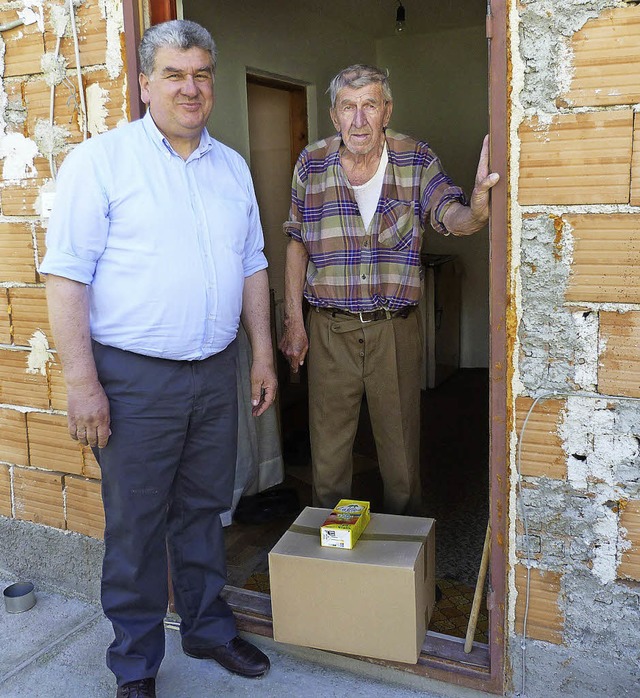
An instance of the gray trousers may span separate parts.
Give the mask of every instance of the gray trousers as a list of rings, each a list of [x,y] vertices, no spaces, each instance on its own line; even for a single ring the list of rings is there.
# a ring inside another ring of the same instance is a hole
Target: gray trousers
[[[422,344],[419,313],[414,311],[405,318],[401,317],[361,324],[360,319],[311,308],[309,315],[309,354],[308,363],[310,432],[313,478],[313,497],[315,506],[333,508],[340,498],[351,498],[353,464],[352,451],[358,424],[362,395],[366,394],[380,470],[384,485],[384,509],[386,513],[422,515],[419,453],[420,441],[420,383]]]
[[[192,648],[223,645],[237,634],[232,612],[219,595],[226,581],[225,549],[220,514],[231,506],[237,443],[236,344],[203,361],[174,361],[149,357],[94,343],[94,355],[100,381],[109,399],[112,434],[105,449],[94,449],[102,471],[102,490],[106,521],[102,590],[102,605],[114,628],[115,638],[107,652],[107,663],[120,684],[156,675],[164,654],[164,619],[168,604],[167,549],[169,556],[176,609],[181,618],[182,642]]]

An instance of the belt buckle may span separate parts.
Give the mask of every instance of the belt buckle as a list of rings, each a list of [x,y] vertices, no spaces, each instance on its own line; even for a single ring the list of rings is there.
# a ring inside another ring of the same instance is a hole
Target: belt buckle
[[[362,311],[358,311],[358,315],[361,322],[362,323],[369,323],[373,321],[371,320],[367,320],[363,318],[363,314]]]

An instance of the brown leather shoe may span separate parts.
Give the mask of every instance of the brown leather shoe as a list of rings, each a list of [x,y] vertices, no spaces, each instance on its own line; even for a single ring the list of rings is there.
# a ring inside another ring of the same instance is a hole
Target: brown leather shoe
[[[156,698],[155,683],[155,678],[147,678],[140,680],[134,681],[124,684],[117,689],[116,698]]]
[[[267,656],[256,647],[238,636],[236,636],[226,644],[209,648],[190,648],[183,645],[183,650],[188,656],[200,659],[212,659],[231,672],[249,678],[256,678],[264,675],[270,669],[270,662]]]

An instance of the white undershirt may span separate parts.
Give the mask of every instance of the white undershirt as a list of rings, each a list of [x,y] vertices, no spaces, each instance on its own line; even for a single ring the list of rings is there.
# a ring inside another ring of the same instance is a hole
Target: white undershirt
[[[388,160],[387,146],[385,141],[383,150],[377,170],[373,177],[365,183],[357,186],[353,186],[354,193],[364,225],[367,230],[375,213],[375,211],[381,194],[384,176]]]

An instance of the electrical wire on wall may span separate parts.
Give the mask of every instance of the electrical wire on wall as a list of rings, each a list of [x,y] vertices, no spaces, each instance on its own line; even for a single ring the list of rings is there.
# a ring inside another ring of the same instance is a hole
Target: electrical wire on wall
[[[83,140],[87,140],[87,113],[84,90],[81,71],[79,46],[74,4],[74,0],[68,0],[69,9],[74,49],[80,104],[81,128],[83,136]]]
[[[640,398],[575,391],[577,392],[552,392],[542,394],[535,397],[527,413],[521,428],[518,441],[516,456],[517,484],[517,495],[523,527],[526,557],[525,606],[523,616],[523,626],[521,644],[522,657],[521,678],[521,689],[520,696],[524,698],[526,694],[526,661],[527,639],[527,626],[530,596],[530,582],[532,562],[532,557],[530,541],[528,530],[528,520],[522,494],[522,472],[521,467],[522,445],[528,421],[536,406],[541,401],[562,397],[576,397],[622,401],[640,402]]]

